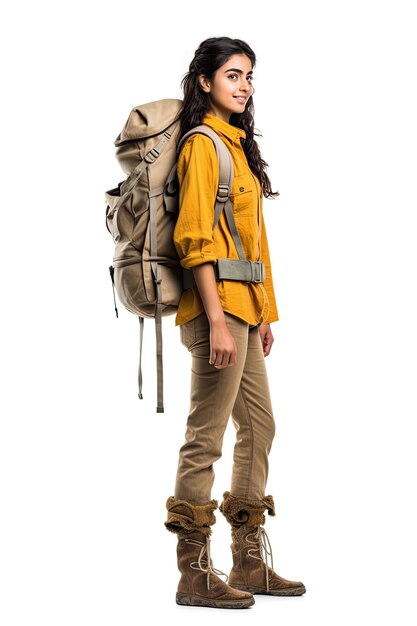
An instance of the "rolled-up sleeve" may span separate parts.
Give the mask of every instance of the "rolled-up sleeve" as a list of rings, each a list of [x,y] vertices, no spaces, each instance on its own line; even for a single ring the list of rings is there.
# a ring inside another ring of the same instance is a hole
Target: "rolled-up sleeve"
[[[261,210],[261,259],[265,265],[266,278],[263,284],[267,294],[269,303],[269,310],[267,318],[262,323],[270,323],[279,320],[277,305],[275,295],[270,256],[269,247],[263,212]]]
[[[189,269],[194,266],[208,262],[218,262],[214,247],[213,232],[214,211],[219,179],[218,162],[215,147],[211,139],[201,134],[197,134],[190,137],[185,143],[180,153],[177,164],[177,171],[179,186],[179,212],[173,235],[173,240],[180,259],[180,263],[184,268]]]

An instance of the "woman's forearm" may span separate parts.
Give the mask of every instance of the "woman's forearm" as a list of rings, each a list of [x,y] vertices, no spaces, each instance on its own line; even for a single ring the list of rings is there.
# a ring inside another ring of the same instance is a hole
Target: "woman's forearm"
[[[217,287],[217,283],[215,279],[214,268],[213,263],[209,262],[195,266],[191,268],[193,272],[196,284],[210,324],[225,323],[225,318],[223,309],[220,300]]]

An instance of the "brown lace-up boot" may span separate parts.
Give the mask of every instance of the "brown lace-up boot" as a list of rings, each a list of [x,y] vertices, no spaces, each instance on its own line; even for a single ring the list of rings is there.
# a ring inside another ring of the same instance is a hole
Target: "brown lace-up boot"
[[[261,500],[251,500],[238,498],[226,491],[223,495],[223,501],[219,508],[232,527],[232,546],[233,566],[229,576],[229,585],[236,589],[249,591],[254,594],[259,594],[279,596],[295,596],[304,594],[307,590],[301,581],[291,581],[281,577],[273,571],[272,549],[267,535],[263,525],[265,521],[264,512],[266,508],[269,515],[275,516],[275,506],[272,496],[266,496]],[[271,555],[271,567],[267,566],[267,555]]]
[[[217,574],[228,576],[224,573],[214,568],[210,553],[210,537],[212,533],[211,527],[215,522],[214,510],[218,507],[218,503],[215,499],[204,505],[194,505],[183,500],[178,500],[172,496],[167,499],[166,505],[168,513],[167,519],[164,523],[168,530],[178,535],[177,549],[178,567],[181,574],[176,595],[176,603],[181,605],[194,606],[203,606],[215,608],[247,608],[255,603],[253,595],[248,591],[234,589],[220,579]]]

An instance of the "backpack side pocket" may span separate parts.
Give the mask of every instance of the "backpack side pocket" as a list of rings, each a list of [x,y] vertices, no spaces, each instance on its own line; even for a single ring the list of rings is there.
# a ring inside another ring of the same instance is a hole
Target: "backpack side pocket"
[[[114,243],[117,243],[123,235],[129,240],[131,239],[134,222],[132,211],[132,194],[128,195],[125,201],[120,204],[121,192],[121,186],[125,181],[121,181],[116,188],[109,190],[105,192],[106,210],[106,227],[112,236]]]

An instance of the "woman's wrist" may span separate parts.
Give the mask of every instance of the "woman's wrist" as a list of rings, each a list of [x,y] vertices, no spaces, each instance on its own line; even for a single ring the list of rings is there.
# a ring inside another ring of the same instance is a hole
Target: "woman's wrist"
[[[223,308],[219,313],[211,314],[207,314],[209,321],[210,325],[213,326],[217,326],[226,325],[226,322],[224,313]]]

